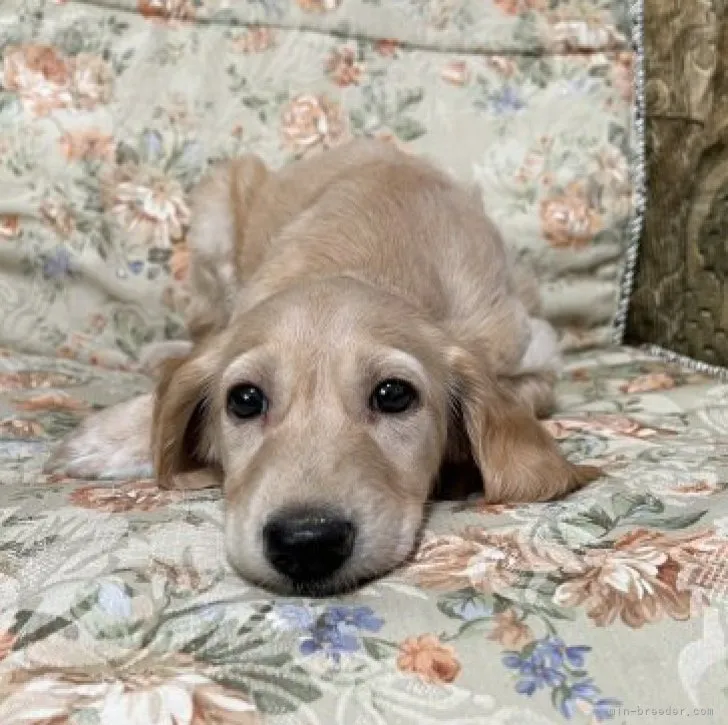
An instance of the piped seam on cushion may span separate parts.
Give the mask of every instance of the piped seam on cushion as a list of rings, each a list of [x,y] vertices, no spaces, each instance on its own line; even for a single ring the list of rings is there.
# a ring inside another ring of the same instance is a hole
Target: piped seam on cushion
[[[646,177],[646,126],[645,103],[645,62],[644,39],[644,0],[631,0],[629,5],[631,22],[632,51],[635,55],[635,62],[633,66],[633,79],[634,97],[632,105],[632,137],[630,145],[633,154],[632,165],[634,177],[632,181],[633,187],[632,213],[627,228],[627,244],[616,312],[613,323],[614,334],[613,339],[615,344],[622,345],[625,337],[630,302],[633,289],[647,202]]]

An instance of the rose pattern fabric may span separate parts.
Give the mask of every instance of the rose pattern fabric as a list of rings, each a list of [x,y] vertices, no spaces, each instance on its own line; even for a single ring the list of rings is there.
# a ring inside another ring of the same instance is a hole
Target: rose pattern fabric
[[[134,368],[145,343],[181,336],[187,268],[186,236],[191,220],[189,190],[212,161],[252,150],[275,167],[364,135],[395,143],[408,152],[429,156],[458,178],[481,187],[485,204],[517,256],[535,267],[541,278],[546,312],[560,327],[566,348],[600,345],[610,340],[624,266],[628,224],[634,213],[634,154],[639,141],[631,130],[633,61],[628,0],[491,1],[471,0],[255,0],[100,0],[94,3],[51,0],[8,0],[0,5],[0,222],[0,342],[20,349],[124,369]]]
[[[691,723],[718,723],[724,710],[728,579],[728,384],[624,350],[571,356],[559,389],[560,412],[545,424],[571,458],[604,466],[608,476],[567,499],[549,504],[488,506],[479,499],[434,504],[419,547],[407,566],[349,596],[320,600],[277,597],[239,580],[225,563],[220,491],[159,491],[151,480],[77,481],[39,474],[52,443],[96,408],[148,389],[149,381],[134,373],[0,350],[0,723],[136,724],[289,723],[348,725],[353,722],[469,722],[477,725],[638,722],[637,712],[689,712]],[[646,721],[676,722],[675,715],[647,715]]]

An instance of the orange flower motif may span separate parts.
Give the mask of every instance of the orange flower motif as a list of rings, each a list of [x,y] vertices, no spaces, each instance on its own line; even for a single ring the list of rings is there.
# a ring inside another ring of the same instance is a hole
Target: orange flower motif
[[[436,683],[451,683],[457,678],[461,671],[461,665],[457,658],[455,649],[449,645],[443,644],[435,634],[425,634],[415,637],[406,638],[400,645],[400,652],[397,658],[397,667],[404,672],[415,673],[427,682]]]
[[[170,268],[174,279],[178,281],[182,281],[187,278],[189,271],[190,252],[186,243],[180,243],[173,246],[172,255],[170,259]]]
[[[391,144],[395,146],[404,153],[413,153],[408,148],[405,142],[401,141],[394,133],[385,128],[376,131],[371,135],[375,139],[382,142]]]
[[[591,378],[591,374],[589,369],[585,368],[576,368],[569,373],[569,377],[574,381],[589,381]]]
[[[71,360],[77,359],[77,353],[70,345],[65,344],[56,348],[56,355],[61,358]]]
[[[517,65],[513,59],[507,56],[495,55],[490,55],[485,60],[486,64],[492,68],[501,75],[508,78],[514,75],[517,69]]]
[[[61,237],[66,238],[70,236],[75,230],[75,220],[72,213],[66,202],[58,198],[49,198],[42,201],[39,211],[42,217],[51,228]]]
[[[472,509],[480,513],[487,515],[495,515],[497,516],[505,514],[518,508],[517,505],[511,504],[493,504],[487,503],[482,499],[474,503]]]
[[[73,504],[82,508],[113,513],[119,513],[133,511],[151,511],[182,499],[182,493],[178,491],[167,491],[159,489],[153,480],[129,481],[120,485],[108,486],[85,486],[77,489],[71,493],[70,499]]]
[[[374,49],[380,55],[386,57],[393,57],[397,55],[400,47],[400,42],[396,39],[381,39],[375,42]]]
[[[102,57],[87,53],[80,53],[73,58],[66,58],[50,45],[31,44],[22,46],[11,46],[5,50],[3,69],[3,83],[6,88],[18,94],[27,110],[36,115],[48,115],[53,109],[75,107],[88,110],[110,100],[114,73]]]
[[[97,333],[102,332],[106,327],[108,323],[108,320],[106,316],[100,313],[96,313],[91,316],[88,324],[91,330]]]
[[[341,87],[345,87],[351,85],[357,85],[365,71],[365,64],[357,60],[356,53],[351,47],[342,47],[341,48],[333,50],[326,62],[325,66],[325,70],[334,83]]]
[[[674,435],[674,430],[650,427],[626,416],[605,414],[581,418],[560,418],[543,421],[542,424],[558,441],[568,438],[573,434],[587,431],[599,434],[621,436],[642,439],[651,438],[660,435]]]
[[[607,24],[601,16],[597,15],[584,19],[583,16],[573,17],[564,15],[552,18],[548,45],[551,52],[575,52],[613,49],[620,45],[624,40],[614,27]]]
[[[620,386],[620,390],[625,393],[630,394],[644,393],[661,390],[668,390],[674,388],[676,385],[675,379],[666,373],[649,373],[633,379]]]
[[[623,51],[616,54],[615,59],[615,63],[612,68],[611,77],[613,86],[623,100],[628,101],[632,100],[634,89],[634,73],[633,69],[634,59],[632,52]]]
[[[563,553],[554,546],[546,553],[538,551],[515,530],[500,530],[492,531],[473,526],[465,529],[462,536],[451,535],[426,538],[406,571],[420,586],[436,589],[454,590],[470,587],[487,592],[507,592],[519,579],[523,572],[552,572],[564,563],[558,559]]]
[[[4,436],[16,439],[35,438],[42,437],[45,433],[43,427],[38,423],[34,421],[21,419],[5,419],[0,421],[0,436]]]
[[[20,222],[19,215],[15,214],[0,214],[0,237],[8,239],[16,238],[20,233]]]
[[[103,159],[108,161],[113,157],[115,145],[112,136],[104,134],[97,129],[90,129],[73,132],[64,132],[59,141],[61,151],[66,159],[70,161]]]
[[[508,15],[518,15],[533,11],[541,11],[546,9],[546,0],[494,0],[494,4],[504,13]]]
[[[141,15],[150,20],[170,24],[176,21],[190,21],[195,19],[196,13],[195,3],[190,0],[138,0],[137,5],[138,10]]]
[[[91,110],[99,105],[107,103],[111,100],[114,76],[112,69],[106,61],[100,56],[87,53],[80,53],[72,60],[73,76],[73,95],[77,106],[86,110]]]
[[[708,496],[723,491],[722,487],[715,481],[699,480],[689,482],[677,483],[670,489],[676,494],[689,496]]]
[[[589,549],[582,558],[583,570],[559,587],[554,594],[554,602],[562,606],[585,606],[589,617],[599,626],[610,624],[619,618],[628,626],[637,628],[667,616],[678,621],[690,618],[695,597],[717,590],[721,592],[728,582],[724,567],[714,565],[728,554],[728,541],[716,537],[711,530],[674,538],[661,532],[636,529],[618,539],[611,548]]]
[[[179,181],[155,168],[127,163],[117,167],[104,181],[102,196],[104,204],[117,220],[122,228],[135,238],[139,243],[156,247],[167,248],[174,242],[181,240],[190,221],[191,213],[187,204],[185,191]]]
[[[203,574],[196,568],[190,564],[184,564],[180,565],[167,563],[155,558],[150,568],[153,572],[163,574],[167,580],[171,582],[178,590],[182,590],[188,592],[202,592],[209,588],[212,582],[212,577],[208,574]]]
[[[0,393],[25,389],[29,389],[48,388],[73,384],[74,380],[72,377],[61,373],[38,371],[19,371],[21,372],[0,373]]]
[[[129,657],[117,664],[113,661],[106,667],[63,666],[63,657],[70,646],[74,661],[83,661],[83,654],[75,644],[67,645],[56,640],[45,647],[46,658],[4,672],[2,712],[11,716],[14,723],[33,723],[37,725],[64,725],[77,720],[79,713],[91,709],[103,715],[103,722],[151,725],[168,725],[174,722],[195,725],[262,725],[261,715],[240,691],[217,683],[210,679],[205,665],[186,655],[153,653],[148,648]],[[48,650],[52,653],[54,666],[48,664]]]
[[[296,0],[297,5],[305,12],[320,13],[330,12],[338,8],[341,4],[343,0]]]
[[[5,48],[3,58],[3,84],[5,88],[18,94],[27,110],[37,115],[47,115],[52,109],[69,107],[72,103],[71,88],[71,64],[53,46],[42,44],[28,44],[19,46],[9,46]]]
[[[340,106],[322,95],[305,94],[296,97],[283,109],[281,117],[281,133],[284,145],[298,153],[304,153],[319,147],[328,148],[346,139],[348,135],[348,126],[346,117]]]
[[[251,26],[248,31],[237,37],[232,41],[233,49],[237,52],[245,54],[258,53],[264,52],[272,47],[276,44],[276,36],[274,30],[268,27],[256,26]]]
[[[17,639],[17,635],[11,633],[6,631],[0,632],[0,661],[6,658],[12,650]]]
[[[509,609],[494,616],[495,626],[488,635],[488,639],[495,641],[509,649],[520,650],[534,639],[533,633],[530,627],[519,619],[513,609]]]
[[[467,84],[470,78],[470,71],[466,61],[452,61],[447,63],[441,72],[441,76],[442,80],[451,85],[458,86],[463,86]]]
[[[573,192],[542,200],[540,210],[542,233],[551,246],[558,248],[578,248],[587,245],[602,228],[603,224],[601,217],[596,210],[591,207],[582,194]]]
[[[680,568],[677,579],[678,589],[686,589],[693,592],[695,604],[713,600],[724,601],[728,590],[728,540],[718,535],[712,528],[694,535],[690,535],[675,542],[662,535],[662,540],[667,539],[671,558],[675,560]]]
[[[455,590],[470,586],[470,578],[468,574],[469,562],[479,553],[481,548],[474,541],[470,541],[463,537],[455,535],[429,537],[424,540],[408,570],[420,586],[436,589]]]
[[[25,411],[80,411],[87,410],[89,406],[88,402],[73,398],[65,393],[57,392],[51,392],[23,399],[14,399],[14,405],[19,409]]]

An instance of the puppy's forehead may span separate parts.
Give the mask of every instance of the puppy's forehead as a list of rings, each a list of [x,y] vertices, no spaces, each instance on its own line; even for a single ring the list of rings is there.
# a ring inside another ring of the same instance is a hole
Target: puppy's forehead
[[[438,329],[421,317],[417,310],[404,300],[356,280],[344,277],[303,284],[272,296],[235,320],[229,333],[228,361],[249,351],[272,354],[276,358],[289,360],[302,367],[323,363],[340,364],[369,360],[373,366],[399,354],[402,366],[406,368],[439,366],[443,345]]]
[[[293,286],[268,298],[237,320],[243,325],[258,329],[269,340],[273,337],[291,340],[339,339],[354,333],[361,336],[368,331],[374,336],[385,335],[389,330],[396,331],[405,323],[404,318],[413,313],[407,303],[359,281],[347,278],[334,278],[307,282]]]

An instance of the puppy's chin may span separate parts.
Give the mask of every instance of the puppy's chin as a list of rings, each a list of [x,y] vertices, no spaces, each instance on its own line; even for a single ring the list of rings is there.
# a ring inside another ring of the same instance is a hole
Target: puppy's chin
[[[337,575],[326,579],[302,582],[296,582],[282,577],[273,585],[262,582],[255,582],[260,586],[277,594],[294,597],[317,598],[345,595],[353,592],[378,577],[372,576],[365,578],[348,577],[344,575]]]

